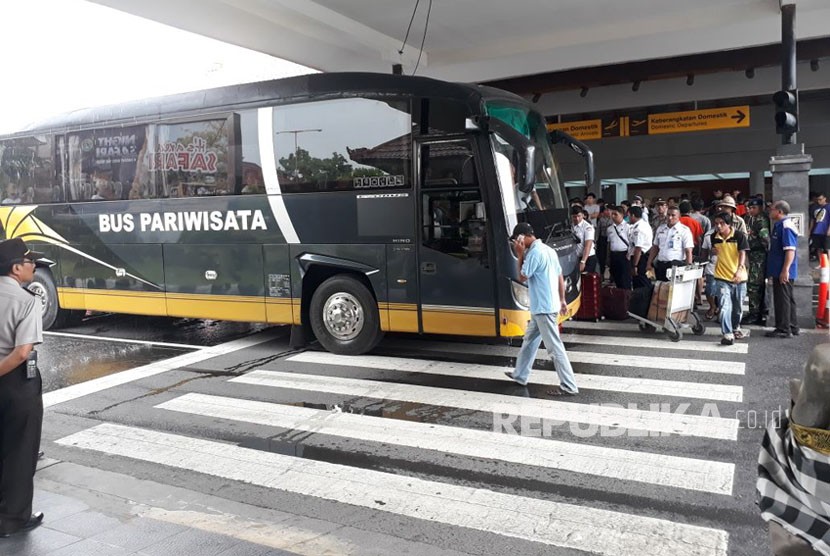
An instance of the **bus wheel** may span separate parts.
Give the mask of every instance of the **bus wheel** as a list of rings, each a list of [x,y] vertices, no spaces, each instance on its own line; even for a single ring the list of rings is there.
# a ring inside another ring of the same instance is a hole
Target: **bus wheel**
[[[43,305],[43,329],[60,328],[80,321],[83,316],[84,312],[61,309],[59,305],[57,292],[55,284],[50,272],[44,269],[36,269],[33,281],[29,284],[28,289],[36,294],[41,298]]]
[[[358,355],[371,350],[381,338],[377,305],[373,296],[367,287],[360,281],[349,276],[339,275],[328,279],[319,286],[313,295],[310,306],[310,325],[316,337],[324,348],[333,353],[345,355]]]

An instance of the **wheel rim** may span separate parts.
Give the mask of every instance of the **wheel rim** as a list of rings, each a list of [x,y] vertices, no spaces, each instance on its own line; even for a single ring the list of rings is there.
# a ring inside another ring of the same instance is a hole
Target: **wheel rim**
[[[29,290],[39,296],[45,309],[48,306],[49,302],[48,292],[42,284],[38,282],[32,282],[28,287]]]
[[[330,296],[325,303],[323,309],[323,322],[329,334],[341,341],[347,341],[356,338],[362,331],[365,324],[363,307],[353,295],[343,292],[339,292]]]

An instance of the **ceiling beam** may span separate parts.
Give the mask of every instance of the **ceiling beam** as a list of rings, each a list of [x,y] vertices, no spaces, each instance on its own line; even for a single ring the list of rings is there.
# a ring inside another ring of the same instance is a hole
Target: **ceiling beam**
[[[581,87],[597,87],[651,80],[664,79],[729,71],[744,71],[750,68],[758,68],[781,65],[781,44],[771,44],[762,46],[627,63],[574,69],[485,82],[485,84],[523,95],[577,89]],[[797,58],[801,61],[830,58],[830,37],[798,41]]]

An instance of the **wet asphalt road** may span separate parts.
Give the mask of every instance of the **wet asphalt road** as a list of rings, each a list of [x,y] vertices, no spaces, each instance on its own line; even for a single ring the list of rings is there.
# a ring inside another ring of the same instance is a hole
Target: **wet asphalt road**
[[[263,329],[261,325],[229,322],[103,314],[99,314],[87,318],[79,325],[44,334],[44,345],[39,347],[39,365],[43,377],[44,393],[75,384],[166,359],[204,347],[213,346],[242,337]]]
[[[469,397],[487,394],[532,402],[549,399],[548,386],[533,383],[525,389],[506,382],[497,368],[490,377],[475,370],[514,365],[516,351],[503,342],[488,345],[474,340],[388,335],[372,355],[391,358],[355,364],[350,358],[312,359],[321,354],[313,348],[299,353],[289,349],[284,329],[273,339],[57,405],[47,413],[43,437],[49,442],[104,422],[220,442],[261,452],[420,479],[439,485],[457,485],[582,508],[615,512],[630,519],[643,517],[727,532],[728,551],[702,551],[698,554],[741,556],[769,556],[766,533],[755,506],[756,461],[765,423],[787,405],[787,380],[801,375],[807,355],[814,345],[828,341],[827,334],[805,334],[791,341],[766,339],[754,330],[745,353],[718,351],[716,336],[690,337],[670,348],[660,348],[661,335],[643,335],[635,330],[603,330],[601,322],[593,331],[587,323],[570,330],[567,347],[583,380],[609,378],[638,379],[741,387],[741,401],[712,400],[704,393],[663,395],[584,387],[580,396],[565,401],[570,404],[612,404],[645,411],[664,402],[670,412],[685,404],[686,415],[710,415],[737,420],[737,440],[699,436],[578,435],[571,422],[551,429],[551,439],[580,445],[735,464],[729,495],[602,475],[583,470],[505,462],[496,457],[465,456],[439,450],[400,446],[392,440],[378,441],[171,411],[158,406],[189,394],[209,395],[243,404],[250,401],[481,431],[493,431],[493,413],[469,408]],[[327,491],[313,497],[166,465],[50,443],[48,453],[58,458],[162,482],[258,506],[284,510],[337,524],[349,524],[371,531],[395,535],[470,554],[587,554],[575,546],[555,547],[543,541],[544,533],[535,530],[522,539],[497,533],[503,518],[493,509],[492,530],[484,531],[398,515],[392,510],[379,509],[386,495],[377,492],[378,509],[329,500]],[[214,346],[256,334],[261,328],[237,324],[105,316],[64,332],[180,344],[190,348],[50,337],[42,350],[42,360],[55,359],[52,384],[56,385],[189,352],[194,346]],[[403,394],[392,397],[372,393],[383,387],[425,388],[437,398],[412,401]],[[256,375],[259,370],[285,381],[265,386],[235,380]],[[531,382],[546,382],[554,375],[550,362],[538,361]],[[366,391],[337,392],[327,381],[352,380]],[[720,369],[745,364],[744,374],[725,374]],[[616,356],[635,356],[618,364],[608,364]],[[654,360],[637,364],[637,357],[662,357]],[[319,387],[304,387],[319,378],[325,379]],[[568,522],[553,522],[552,527],[569,528]],[[446,364],[456,365],[456,372],[442,370]]]

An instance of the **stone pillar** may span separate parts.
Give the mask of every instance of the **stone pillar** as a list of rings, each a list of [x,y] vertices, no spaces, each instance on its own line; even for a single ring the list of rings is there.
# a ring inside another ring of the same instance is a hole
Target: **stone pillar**
[[[801,218],[800,228],[804,235],[800,236],[796,255],[798,267],[798,277],[794,285],[794,294],[801,323],[809,323],[813,327],[815,322],[813,311],[812,298],[813,283],[809,258],[808,238],[809,230],[808,200],[809,190],[809,173],[812,163],[812,157],[804,152],[804,144],[779,146],[776,155],[770,159],[773,181],[773,201],[784,200],[790,205],[790,217]]]
[[[751,171],[749,180],[750,190],[750,196],[752,196],[760,194],[765,196],[765,179],[764,175],[765,173],[764,169],[759,171]]]

